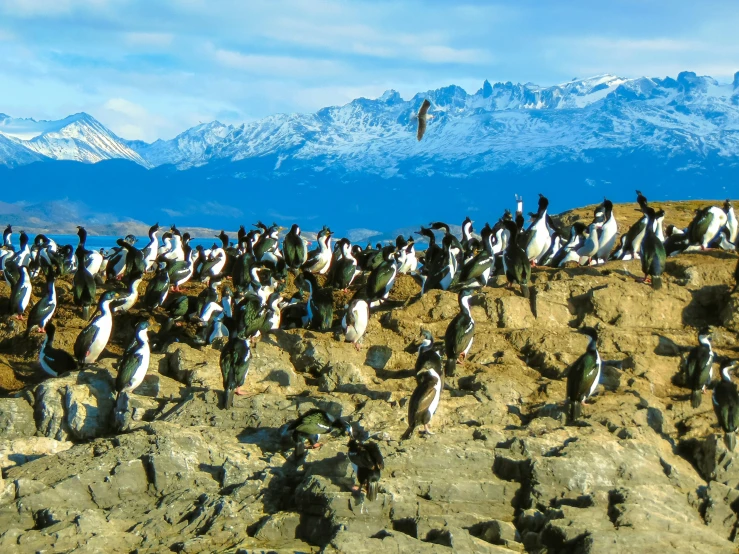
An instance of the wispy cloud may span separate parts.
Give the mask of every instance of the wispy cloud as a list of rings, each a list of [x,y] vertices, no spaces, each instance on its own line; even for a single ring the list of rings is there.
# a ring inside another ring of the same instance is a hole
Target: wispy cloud
[[[739,44],[735,38],[739,18],[734,0],[707,0],[703,3],[674,0],[666,10],[660,2],[595,3],[584,9],[582,1],[497,3],[468,0],[456,4],[440,0],[277,0],[254,2],[231,0],[0,0],[0,111],[18,116],[56,119],[77,111],[89,111],[124,138],[171,138],[189,126],[217,118],[236,124],[276,112],[313,111],[327,105],[342,104],[358,96],[375,97],[392,87],[405,96],[453,83],[475,91],[484,79],[549,84],[594,74],[615,73],[628,77],[673,75],[687,69],[725,79],[739,68]]]

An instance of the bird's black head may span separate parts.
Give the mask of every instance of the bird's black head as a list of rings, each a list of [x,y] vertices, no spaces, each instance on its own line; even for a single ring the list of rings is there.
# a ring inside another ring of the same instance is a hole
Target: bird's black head
[[[505,221],[505,220],[512,221],[513,219],[512,213],[511,213],[509,209],[505,209],[504,213],[501,219]]]
[[[430,331],[426,329],[421,329],[421,334],[424,340],[430,341],[432,344],[434,340],[433,336]]]
[[[728,212],[732,207],[732,203],[731,205],[730,199],[726,199],[723,205],[723,208],[725,212]]]
[[[332,423],[332,427],[340,430],[347,434],[348,436],[353,438],[353,429],[350,423],[349,423],[342,418],[338,416]]]
[[[598,334],[595,328],[585,326],[587,327],[582,327],[577,331],[580,333],[585,335],[589,337],[595,342],[597,343],[598,338]]]
[[[698,334],[699,340],[712,340],[712,332],[710,328],[706,326],[700,329]]]
[[[382,248],[382,253],[383,257],[386,261],[390,261],[395,256],[396,250],[395,246],[386,246]]]
[[[136,241],[137,243],[137,238],[133,235],[129,234],[124,239],[128,244],[133,245]]]
[[[170,230],[171,230],[172,235],[179,236],[181,236],[181,234],[179,230],[177,229],[175,225],[172,225]]]
[[[433,222],[429,225],[431,229],[436,230],[442,231],[446,234],[450,234],[450,229],[448,224],[438,221],[440,222]]]
[[[113,291],[107,291],[101,295],[99,303],[101,305],[107,302],[113,301],[116,297],[116,293]]]
[[[300,229],[299,225],[295,224],[293,224],[290,229],[289,233],[294,235],[297,234],[299,235],[300,233]]]
[[[549,202],[547,198],[540,193],[539,195],[539,199],[538,204],[539,212],[541,212],[547,209],[548,208]]]
[[[406,247],[408,243],[407,242],[402,235],[398,235],[396,238],[395,245],[396,243],[396,248],[400,249]]]
[[[160,227],[159,226],[158,222],[152,226],[150,227],[149,232],[150,235],[158,231]]]
[[[185,232],[182,236],[182,241],[184,245],[187,245],[191,239],[191,236],[189,232]]]
[[[150,323],[148,319],[143,319],[138,322],[136,326],[136,330],[137,332],[148,329],[150,327]]]
[[[44,329],[45,329],[47,337],[49,342],[53,341],[54,335],[55,337],[56,328],[54,324],[51,321],[46,324]]]

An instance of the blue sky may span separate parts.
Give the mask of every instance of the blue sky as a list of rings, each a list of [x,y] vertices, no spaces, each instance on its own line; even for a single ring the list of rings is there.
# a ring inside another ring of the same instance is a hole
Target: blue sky
[[[172,137],[192,125],[217,119],[225,123],[239,123],[278,112],[313,111],[323,106],[341,104],[360,96],[375,97],[391,87],[405,96],[454,83],[473,93],[485,79],[549,85],[608,72],[626,77],[675,75],[686,68],[727,82],[739,67],[739,10],[736,0],[695,1],[677,0],[547,0],[507,2],[279,0],[0,0],[0,112],[19,117],[54,119],[86,110],[124,138],[149,140]]]

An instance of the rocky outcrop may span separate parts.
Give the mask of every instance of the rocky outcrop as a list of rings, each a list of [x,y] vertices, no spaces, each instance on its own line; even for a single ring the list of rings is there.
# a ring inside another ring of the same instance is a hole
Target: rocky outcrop
[[[735,552],[739,522],[739,453],[728,451],[716,425],[708,393],[694,410],[677,378],[680,356],[695,343],[695,327],[714,325],[717,354],[734,358],[739,345],[729,315],[736,298],[727,285],[736,260],[701,252],[672,260],[661,292],[633,281],[639,262],[613,263],[597,269],[535,270],[530,301],[498,285],[481,290],[472,303],[477,335],[468,359],[446,383],[441,406],[431,425],[435,435],[398,441],[407,425],[407,403],[414,386],[414,344],[423,328],[440,338],[457,310],[456,294],[436,290],[417,299],[412,292],[374,313],[359,352],[330,333],[300,330],[269,332],[255,347],[244,396],[237,396],[232,410],[220,410],[221,382],[218,350],[179,342],[153,357],[147,379],[137,391],[115,398],[113,358],[106,357],[94,368],[47,380],[15,397],[0,399],[0,547],[3,551],[140,552],[298,551],[305,552],[546,552],[550,553],[669,552]],[[357,484],[346,454],[346,438],[336,433],[299,463],[286,424],[315,406],[350,421],[359,438],[373,437],[386,458],[377,499],[372,503],[351,488]],[[599,327],[599,352],[606,363],[597,395],[584,406],[579,424],[567,426],[562,404],[567,367],[584,351],[587,339],[573,330],[584,323]],[[59,343],[71,342],[61,329]],[[109,347],[116,353],[124,338]]]

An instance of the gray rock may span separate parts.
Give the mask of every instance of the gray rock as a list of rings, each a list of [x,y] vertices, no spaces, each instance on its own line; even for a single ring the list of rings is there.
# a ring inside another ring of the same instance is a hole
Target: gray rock
[[[20,437],[29,437],[35,435],[36,431],[36,427],[33,409],[25,399],[21,398],[0,398],[0,438],[5,439],[10,439]]]

